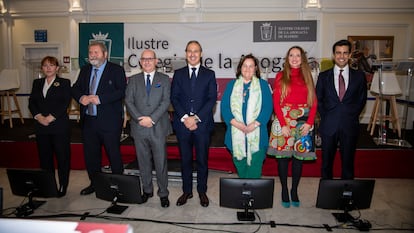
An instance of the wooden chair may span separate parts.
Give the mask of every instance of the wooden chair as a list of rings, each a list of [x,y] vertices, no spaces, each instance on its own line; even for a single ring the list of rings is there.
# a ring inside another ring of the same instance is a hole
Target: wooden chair
[[[373,108],[369,123],[368,124],[367,131],[370,131],[370,135],[372,136],[374,132],[377,122],[384,122],[388,119],[392,124],[393,130],[398,132],[398,137],[401,138],[401,126],[399,120],[398,112],[397,107],[396,96],[402,95],[402,91],[396,78],[395,72],[389,71],[383,71],[381,76],[382,90],[382,101],[379,94],[379,77],[378,72],[375,73],[373,79],[370,89],[370,91],[375,98],[375,102]],[[385,106],[381,106],[384,102],[384,101],[389,103],[390,107],[390,111],[388,115],[382,113],[386,111],[378,111]]]
[[[68,108],[68,113],[69,117],[71,116],[75,116],[76,119],[79,124],[80,116],[80,108],[79,103],[78,103],[72,98],[71,102]]]
[[[5,117],[9,119],[10,128],[13,128],[13,123],[12,119],[14,114],[18,114],[22,124],[24,124],[24,121],[19,105],[16,95],[16,91],[19,89],[20,85],[19,71],[16,69],[3,69],[0,74],[0,90],[1,108],[0,113],[1,119],[1,123],[4,124]],[[14,107],[11,105],[13,100]]]

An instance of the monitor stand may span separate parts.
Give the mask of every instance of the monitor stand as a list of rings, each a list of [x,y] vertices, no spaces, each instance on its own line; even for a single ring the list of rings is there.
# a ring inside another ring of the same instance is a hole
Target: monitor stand
[[[237,217],[239,221],[255,221],[255,217],[254,212],[249,212],[247,206],[244,211],[237,212]]]
[[[353,222],[355,220],[354,217],[351,216],[348,212],[349,211],[345,211],[342,213],[332,213],[332,214],[336,219],[338,222],[342,222],[344,223],[349,222]]]
[[[124,206],[116,204],[117,203],[112,203],[112,205],[108,208],[106,210],[107,213],[116,214],[122,214],[128,207],[129,206]]]
[[[33,197],[32,193],[30,192],[28,195],[28,202],[16,208],[16,216],[19,217],[23,217],[31,215],[33,212],[34,214],[34,210],[38,208],[45,203],[47,202],[45,201],[34,200]]]
[[[121,214],[129,207],[127,206],[118,205],[117,202],[119,195],[119,194],[118,190],[115,190],[115,195],[112,201],[111,206],[106,209],[107,214],[108,213],[115,214]]]

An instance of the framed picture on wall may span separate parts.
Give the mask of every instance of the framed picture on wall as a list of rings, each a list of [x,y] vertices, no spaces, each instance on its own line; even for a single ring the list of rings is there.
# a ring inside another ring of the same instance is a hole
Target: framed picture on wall
[[[352,43],[351,67],[365,72],[368,84],[370,85],[374,73],[376,69],[373,65],[376,61],[392,61],[393,57],[393,52],[394,36],[348,36],[348,40]]]

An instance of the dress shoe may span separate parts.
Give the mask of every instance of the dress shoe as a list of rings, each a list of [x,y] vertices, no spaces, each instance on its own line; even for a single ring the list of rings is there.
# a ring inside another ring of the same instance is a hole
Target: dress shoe
[[[58,198],[65,196],[67,191],[67,187],[66,186],[62,186],[62,184],[59,188],[57,197],[60,197]]]
[[[200,203],[201,206],[206,207],[209,205],[209,200],[206,194],[207,193],[199,193]]]
[[[284,208],[290,208],[290,202],[286,202],[282,201],[281,204]]]
[[[187,199],[191,199],[193,196],[193,194],[191,193],[183,193],[178,199],[176,204],[177,206],[181,206],[184,205],[187,201]]]
[[[144,197],[145,195],[148,199],[152,197],[153,197],[153,193],[151,192],[152,193],[148,193],[144,192],[143,195]]]
[[[142,197],[143,203],[147,202],[148,199],[152,197],[153,197],[153,193],[145,193],[145,191],[142,195]]]
[[[160,199],[161,203],[161,207],[165,208],[169,207],[170,203],[168,197],[161,197]]]
[[[95,191],[94,187],[91,185],[89,185],[89,186],[81,190],[80,195],[88,195],[94,193]]]
[[[297,207],[299,207],[300,203],[298,195],[297,190],[293,190],[292,188],[291,193],[291,202],[292,206]]]
[[[299,207],[300,205],[300,201],[292,201],[291,203],[293,207]]]

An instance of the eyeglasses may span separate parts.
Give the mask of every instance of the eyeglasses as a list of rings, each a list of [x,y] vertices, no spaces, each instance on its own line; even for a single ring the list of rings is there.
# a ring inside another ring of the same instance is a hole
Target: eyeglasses
[[[150,62],[156,59],[157,58],[140,58],[141,62]]]

